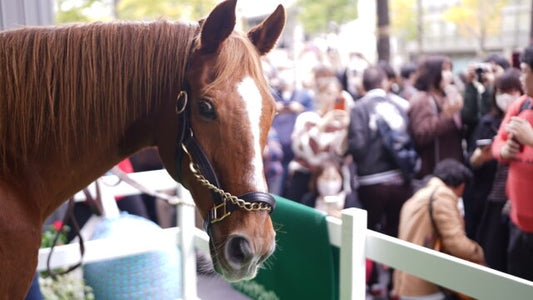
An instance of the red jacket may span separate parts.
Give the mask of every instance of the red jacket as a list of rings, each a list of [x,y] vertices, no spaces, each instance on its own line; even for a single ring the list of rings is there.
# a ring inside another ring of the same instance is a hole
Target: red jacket
[[[533,233],[533,147],[524,145],[523,150],[515,157],[507,161],[503,160],[500,154],[501,149],[507,141],[509,134],[505,129],[505,127],[513,116],[519,116],[527,120],[533,125],[533,109],[527,109],[520,112],[521,107],[528,96],[524,96],[513,103],[509,108],[502,122],[492,145],[492,150],[494,157],[503,162],[509,162],[509,172],[507,182],[507,195],[511,202],[511,219],[518,227],[524,231]]]
[[[118,168],[127,173],[133,173],[134,171],[134,170],[129,158],[127,158],[122,161],[118,163]],[[126,196],[118,196],[114,198],[116,199],[117,201],[124,198]]]

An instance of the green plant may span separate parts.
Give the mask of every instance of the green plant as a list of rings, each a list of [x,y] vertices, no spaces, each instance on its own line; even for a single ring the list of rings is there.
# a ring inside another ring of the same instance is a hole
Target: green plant
[[[46,248],[51,247],[55,238],[58,233],[59,235],[56,245],[63,245],[68,242],[66,234],[70,231],[70,226],[64,225],[62,221],[56,221],[51,225],[49,225],[47,229],[43,232],[42,237],[41,248]]]
[[[85,284],[81,271],[77,271],[53,277],[47,270],[39,273],[39,286],[44,299],[49,300],[93,300],[95,299],[92,288]],[[46,248],[51,247],[58,234],[56,246],[63,245],[68,243],[67,234],[71,229],[60,221],[56,221],[43,232],[42,237],[41,248]],[[56,269],[55,272],[60,273],[62,269]]]
[[[51,277],[39,277],[39,281],[40,289],[44,299],[49,300],[94,300],[95,298],[92,288],[84,283],[83,278],[79,272],[73,272],[62,275],[58,275],[55,279]]]

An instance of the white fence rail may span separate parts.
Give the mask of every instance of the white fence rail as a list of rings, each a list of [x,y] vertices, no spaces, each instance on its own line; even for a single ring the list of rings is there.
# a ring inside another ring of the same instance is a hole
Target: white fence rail
[[[342,225],[335,225],[335,232],[343,232],[340,245],[332,239],[333,244],[341,247],[340,278],[340,291],[341,299],[365,299],[365,290],[359,286],[364,280],[365,270],[364,263],[365,257],[394,268],[402,270],[419,277],[478,299],[492,299],[496,300],[507,299],[533,299],[533,282],[529,281],[448,255],[439,252],[366,229],[366,211],[353,208],[343,210]]]
[[[366,211],[353,208],[343,210],[342,220],[328,217],[328,227],[330,244],[340,247],[340,296],[342,300],[348,299],[365,300],[365,258],[382,263],[479,299],[533,299],[533,282],[525,280],[416,245],[366,229]],[[195,249],[205,253],[209,252],[207,234],[195,227],[194,208],[189,206],[178,206],[178,228],[164,229],[169,239],[174,239],[182,250],[182,283],[183,299],[197,299],[196,284],[196,263]],[[117,245],[109,240],[86,241],[86,250],[83,262],[87,263],[146,252],[153,250],[152,246],[140,241],[134,245]],[[177,184],[163,171],[133,173],[134,178],[150,188],[157,190],[175,189]],[[51,262],[53,268],[77,263],[80,258],[79,249],[77,244],[56,247]],[[118,196],[135,194],[139,192],[122,183],[113,189],[107,188],[101,192],[111,193]],[[45,270],[49,248],[39,250],[39,259],[38,270]],[[182,188],[177,190],[180,197],[191,200],[189,194]],[[112,180],[112,176],[105,180]],[[82,198],[82,194],[76,196]]]

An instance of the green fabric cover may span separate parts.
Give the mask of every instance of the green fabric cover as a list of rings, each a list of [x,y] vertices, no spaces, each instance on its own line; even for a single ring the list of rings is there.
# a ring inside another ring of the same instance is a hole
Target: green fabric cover
[[[331,299],[338,299],[338,249],[330,245],[325,215],[311,208],[287,199],[275,196],[277,202],[276,207],[271,216],[276,230],[277,247],[275,252],[258,273],[257,277],[250,281],[244,281],[234,284],[234,288],[254,299],[318,299],[322,300]]]

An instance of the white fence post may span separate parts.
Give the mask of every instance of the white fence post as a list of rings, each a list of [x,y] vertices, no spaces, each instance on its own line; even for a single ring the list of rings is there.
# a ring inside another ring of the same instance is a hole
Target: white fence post
[[[365,250],[367,223],[367,211],[355,208],[350,208],[342,211],[342,230],[341,239],[340,262],[340,300],[364,300],[366,296],[366,261]]]
[[[120,212],[116,202],[115,196],[113,192],[113,188],[101,182],[101,179],[96,179],[99,185],[100,191],[101,202],[103,210],[103,216],[107,218],[114,219],[120,217]]]
[[[180,229],[179,239],[180,249],[180,257],[182,269],[181,287],[182,295],[182,299],[187,300],[194,300],[198,299],[197,294],[196,260],[195,243],[195,207],[188,205],[177,205],[177,222]],[[179,184],[177,190],[179,198],[189,203],[194,203],[189,191]]]

